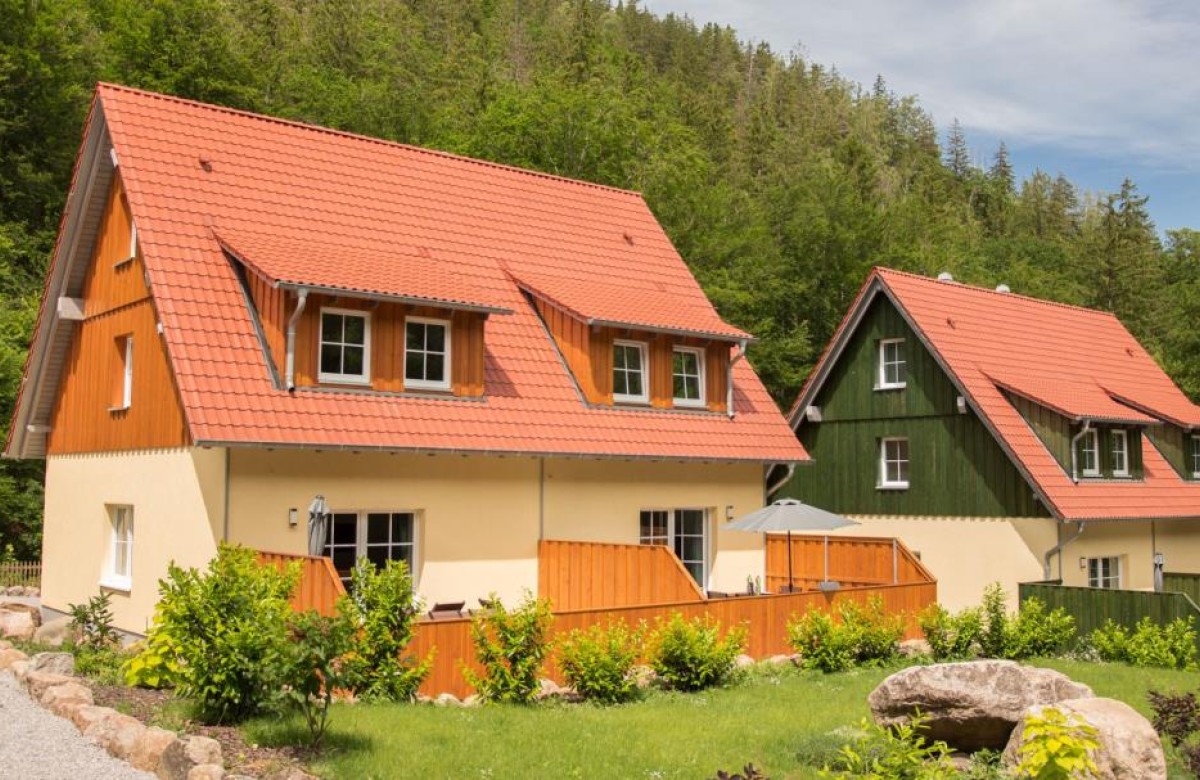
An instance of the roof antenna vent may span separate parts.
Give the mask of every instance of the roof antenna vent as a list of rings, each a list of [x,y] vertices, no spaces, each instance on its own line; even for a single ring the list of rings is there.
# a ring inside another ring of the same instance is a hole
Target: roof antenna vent
[[[211,172],[213,168],[211,161],[208,159],[201,156],[198,160],[199,166],[206,172]]]
[[[634,243],[634,238],[630,233],[626,232],[622,234],[624,240],[627,244],[632,246]]]
[[[950,272],[944,271],[937,275],[937,280],[941,282],[953,282],[954,278]]]
[[[1008,284],[1000,283],[995,289],[996,292],[1001,293],[1011,293],[1011,289]]]

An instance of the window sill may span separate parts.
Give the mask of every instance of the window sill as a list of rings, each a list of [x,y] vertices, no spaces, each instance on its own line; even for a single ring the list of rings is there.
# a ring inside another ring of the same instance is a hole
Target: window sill
[[[124,405],[122,406],[108,407],[108,412],[111,414],[117,414],[129,411],[132,405]]]
[[[135,254],[114,262],[112,268],[115,270],[129,265],[133,263],[136,258]]]
[[[446,393],[452,392],[452,388],[450,383],[426,383],[415,380],[404,379],[404,389],[407,391],[411,390],[414,391]]]
[[[334,375],[328,375],[320,374],[318,377],[318,382],[324,384],[347,385],[366,387],[371,386],[371,379],[368,377],[350,377]]]
[[[119,592],[127,594],[131,592],[132,586],[131,579],[112,576],[106,576],[99,581],[99,587],[106,590]]]
[[[613,406],[626,406],[652,408],[649,399],[635,398],[622,398],[614,396],[613,401]]]
[[[877,385],[873,387],[874,392],[897,390],[901,390],[906,388],[906,383],[902,383],[900,384],[891,384]]]
[[[674,407],[682,409],[702,409],[707,408],[707,403],[703,400],[680,399],[676,398],[673,402]]]
[[[909,489],[909,483],[882,484],[877,485],[876,489],[880,491],[905,491]]]

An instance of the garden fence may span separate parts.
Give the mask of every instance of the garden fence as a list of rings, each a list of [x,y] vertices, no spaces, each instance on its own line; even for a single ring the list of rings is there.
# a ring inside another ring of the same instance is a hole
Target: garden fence
[[[41,571],[41,563],[37,561],[29,562],[17,561],[15,562],[0,562],[0,588],[13,586],[40,587]]]
[[[1148,617],[1157,624],[1164,625],[1176,619],[1196,618],[1200,627],[1200,607],[1186,592],[1170,591],[1156,592],[1065,586],[1054,580],[1019,584],[1019,601],[1023,602],[1032,597],[1036,597],[1046,604],[1048,609],[1062,608],[1075,619],[1077,632],[1080,637],[1086,636],[1109,620],[1132,629],[1143,617]]]

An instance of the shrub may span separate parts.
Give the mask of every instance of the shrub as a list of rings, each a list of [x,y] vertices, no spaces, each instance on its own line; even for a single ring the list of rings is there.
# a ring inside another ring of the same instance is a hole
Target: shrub
[[[847,670],[853,666],[855,655],[852,635],[836,622],[832,615],[822,610],[813,609],[787,625],[789,645],[801,656],[801,663],[805,668],[830,673]]]
[[[949,760],[951,750],[945,743],[940,741],[929,743],[921,732],[926,719],[919,714],[905,723],[890,728],[879,726],[864,719],[860,727],[864,735],[853,743],[841,747],[835,760],[821,771],[821,777],[844,779],[861,778],[868,780],[948,780],[960,776]]]
[[[182,655],[178,642],[172,635],[169,628],[163,624],[161,613],[156,613],[151,629],[135,654],[126,661],[122,669],[125,685],[157,689],[175,687],[179,683],[182,673],[181,659]]]
[[[877,664],[894,658],[898,653],[900,640],[904,632],[904,618],[900,615],[888,616],[881,598],[874,597],[864,606],[849,600],[841,602],[837,610],[840,621],[820,610],[812,610],[791,622],[787,627],[789,643],[802,658],[802,663],[806,668],[829,672],[841,671],[856,665]]]
[[[70,628],[77,639],[78,644],[91,650],[98,650],[116,645],[119,640],[117,633],[112,626],[111,593],[102,592],[82,604],[68,604],[68,613],[71,618]]]
[[[124,680],[122,671],[129,654],[114,643],[98,647],[91,647],[87,645],[79,645],[74,650],[75,672],[93,680],[102,685],[114,686],[121,685]]]
[[[1098,770],[1090,754],[1100,747],[1096,729],[1081,718],[1072,717],[1053,707],[1046,707],[1039,714],[1026,717],[1022,735],[1023,742],[1018,753],[1019,762],[1016,768],[1016,777],[1034,780],[1069,780],[1073,778],[1094,777]]]
[[[1089,635],[1088,642],[1101,660],[1126,663],[1137,666],[1146,666],[1181,669],[1196,669],[1198,656],[1196,642],[1197,635],[1192,617],[1187,620],[1177,619],[1165,626],[1158,625],[1148,617],[1143,617],[1132,631],[1109,620]]]
[[[279,696],[283,682],[282,667],[288,641],[287,626],[291,611],[289,599],[299,574],[295,566],[283,573],[272,567],[259,565],[253,550],[223,544],[205,572],[170,565],[167,578],[160,582],[160,599],[146,649],[173,654],[174,658],[143,659],[142,672],[152,662],[159,669],[173,668],[180,694],[193,700],[200,718],[209,722],[237,721],[269,708]],[[159,641],[159,633],[165,633],[166,639]]]
[[[684,691],[694,691],[721,684],[729,679],[734,671],[737,657],[745,647],[746,629],[739,627],[733,628],[722,634],[720,623],[710,616],[697,617],[689,621],[676,611],[666,622],[661,620],[650,639],[648,651],[651,666],[662,681],[669,687]]]
[[[1182,694],[1165,694],[1150,690],[1148,697],[1153,714],[1153,726],[1159,734],[1169,739],[1172,745],[1179,747],[1194,733],[1200,732],[1200,706],[1195,693],[1190,692]]]
[[[359,558],[352,572],[351,594],[339,601],[338,609],[358,629],[352,652],[347,656],[345,682],[358,695],[368,699],[405,700],[414,698],[421,683],[428,674],[432,664],[432,656],[421,660],[403,654],[415,634],[413,625],[423,608],[414,591],[412,579],[405,562],[389,560],[382,569],[377,569],[367,558]]]
[[[568,684],[585,699],[606,704],[613,704],[629,701],[637,695],[639,688],[632,670],[642,651],[643,629],[630,630],[623,621],[606,626],[594,625],[587,630],[574,630],[560,643],[558,649],[559,666]]]
[[[1022,602],[1015,618],[1008,622],[1004,657],[1016,660],[1034,657],[1055,655],[1065,650],[1075,635],[1075,619],[1060,607],[1048,612],[1045,603],[1035,597],[1031,597]]]
[[[464,677],[486,700],[497,702],[530,703],[538,691],[541,668],[549,649],[549,632],[553,619],[548,602],[526,593],[524,601],[510,611],[493,594],[490,608],[474,617],[470,628],[477,659],[483,667],[482,676],[464,666]]]
[[[985,588],[981,606],[982,628],[979,639],[980,655],[989,658],[1007,658],[1008,634],[1008,616],[1006,608],[1007,594],[999,583],[993,583]]]
[[[1064,651],[1075,635],[1075,619],[1060,607],[1047,612],[1045,603],[1036,598],[1026,599],[1016,614],[1010,616],[1006,609],[1007,594],[997,582],[986,588],[981,605],[952,614],[939,605],[932,605],[920,614],[918,621],[930,645],[934,659],[939,661],[963,659],[975,656],[1019,660],[1031,657],[1053,655]]]
[[[969,608],[953,614],[939,604],[932,604],[918,615],[918,622],[930,647],[932,656],[936,661],[959,660],[973,657],[977,653],[983,625],[982,612],[979,608]]]
[[[324,617],[312,610],[292,616],[289,627],[289,639],[283,661],[283,678],[286,682],[285,696],[303,715],[310,734],[310,747],[319,747],[326,732],[334,689],[345,685],[346,666],[340,660],[352,647],[355,628],[347,616]]]

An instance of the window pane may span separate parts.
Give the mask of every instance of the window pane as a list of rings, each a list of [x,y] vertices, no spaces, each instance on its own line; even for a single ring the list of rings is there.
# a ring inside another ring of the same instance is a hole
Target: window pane
[[[680,554],[681,559],[685,561],[703,561],[704,545],[703,538],[694,536],[681,537]]]
[[[343,368],[342,373],[348,375],[358,375],[360,376],[364,374],[364,350],[362,347],[350,346],[344,347],[343,360]]]
[[[901,384],[906,383],[907,375],[907,366],[906,362],[901,362],[896,365],[895,378],[895,383]]]
[[[321,321],[322,325],[321,334],[321,338],[323,342],[342,342],[342,327],[343,319],[341,315],[329,313],[323,313]]]
[[[321,348],[321,357],[320,372],[327,374],[341,374],[341,349],[338,345],[323,344]]]
[[[681,534],[687,534],[698,535],[703,534],[704,528],[704,512],[701,510],[678,510],[676,514],[677,532]]]
[[[430,354],[426,356],[426,378],[432,381],[443,381],[446,379],[445,372],[445,357],[441,354]]]
[[[344,343],[361,345],[365,343],[365,318],[356,316],[347,316],[343,318],[344,326],[344,332],[343,339]]]
[[[613,382],[613,390],[614,394],[625,395],[629,394],[627,378],[627,373],[623,371],[614,371]]]
[[[412,529],[413,525],[413,515],[404,513],[392,515],[392,539],[393,543],[401,543],[408,544],[412,543],[413,539]]]
[[[443,353],[445,352],[445,327],[440,325],[427,325],[426,338],[426,349],[429,351]]]
[[[423,323],[411,322],[406,322],[406,345],[409,350],[417,349],[423,351],[425,340],[425,326]]]
[[[331,556],[335,569],[345,577],[353,567],[356,559],[355,549],[348,547],[334,547],[331,552]]]
[[[617,370],[626,368],[626,359],[625,357],[627,348],[622,345],[615,345],[613,355],[614,369]]]
[[[676,374],[673,379],[673,394],[675,398],[688,398],[687,389],[684,378]]]
[[[368,546],[366,556],[377,569],[382,569],[389,558],[389,548],[385,545]]]
[[[340,513],[334,515],[331,525],[331,530],[333,534],[333,544],[353,544],[357,536],[357,515],[349,513]]]
[[[630,370],[640,372],[641,368],[641,351],[635,347],[626,347],[626,365]]]
[[[386,513],[369,513],[367,519],[367,544],[385,544],[389,542],[390,520],[390,515]]]
[[[628,395],[639,396],[643,394],[643,386],[641,373],[628,373],[626,376],[627,391]]]
[[[699,562],[694,563],[685,563],[685,567],[697,583],[703,585],[703,564]]]
[[[405,365],[405,378],[410,379],[424,380],[425,376],[425,357],[423,353],[410,351],[406,354]]]

